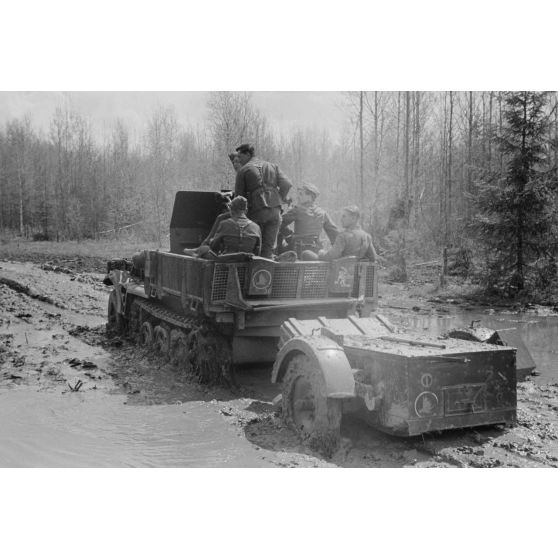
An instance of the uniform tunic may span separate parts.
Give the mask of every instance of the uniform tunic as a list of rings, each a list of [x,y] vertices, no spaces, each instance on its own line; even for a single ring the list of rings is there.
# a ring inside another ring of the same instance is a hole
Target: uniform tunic
[[[219,226],[222,221],[231,218],[231,214],[229,210],[228,210],[217,216],[211,229],[209,233],[206,237],[201,244],[209,246],[217,231]]]
[[[338,228],[331,220],[327,212],[316,204],[313,203],[308,205],[297,205],[287,211],[283,216],[281,232],[285,237],[290,231],[287,227],[294,222],[294,232],[295,236],[300,238],[309,237],[319,237],[323,229],[333,245],[339,232]]]
[[[248,201],[248,216],[251,217],[256,212],[264,208],[269,208],[280,207],[292,185],[290,181],[277,165],[253,157],[242,167],[237,171],[235,186],[235,196],[244,196]]]
[[[215,235],[210,245],[212,250],[226,254],[241,252],[259,255],[261,247],[261,234],[259,226],[257,224],[245,217],[231,217],[220,222]]]
[[[292,185],[284,173],[276,165],[253,157],[242,167],[237,171],[235,186],[235,195],[244,196],[248,201],[248,217],[258,224],[261,229],[261,257],[271,258],[281,223],[281,216],[280,207]]]
[[[355,256],[359,259],[366,259],[372,261],[376,261],[377,256],[373,245],[371,236],[367,233],[358,225],[357,226],[346,228],[339,233],[331,249],[321,256],[321,259],[328,260],[332,260],[350,256]]]

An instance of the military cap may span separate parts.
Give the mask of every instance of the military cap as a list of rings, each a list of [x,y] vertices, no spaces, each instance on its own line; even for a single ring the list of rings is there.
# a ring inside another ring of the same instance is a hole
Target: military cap
[[[318,188],[313,184],[308,182],[303,182],[300,188],[311,194],[315,197],[319,196],[320,192]]]
[[[351,205],[343,208],[343,211],[348,213],[358,218],[360,218],[361,213],[359,207],[355,205]]]
[[[248,207],[248,203],[246,198],[242,196],[236,196],[230,203],[230,209],[233,211],[246,211]]]
[[[236,150],[237,153],[248,153],[252,156],[253,156],[255,152],[255,148],[252,144],[248,143],[244,143],[237,147]]]

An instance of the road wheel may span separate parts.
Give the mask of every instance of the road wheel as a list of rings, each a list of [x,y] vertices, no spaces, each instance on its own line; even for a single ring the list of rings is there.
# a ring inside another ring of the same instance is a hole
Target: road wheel
[[[158,325],[153,329],[154,339],[154,346],[157,351],[164,355],[168,355],[170,346],[169,345],[170,338],[168,330],[164,326]]]
[[[311,448],[329,457],[335,452],[338,447],[340,439],[340,429],[342,413],[342,401],[325,397],[325,383],[321,370],[316,367],[306,354],[298,354],[291,358],[287,366],[282,388],[283,416],[288,426],[294,429]]]
[[[127,294],[127,301],[129,304],[129,318],[127,321],[127,331],[130,336],[137,336],[139,332],[140,322],[140,308],[136,301],[134,296]]]
[[[144,321],[141,326],[138,338],[139,344],[147,347],[151,347],[154,342],[154,335],[153,328],[151,323],[147,321]]]
[[[107,315],[107,332],[111,334],[115,334],[117,335],[122,333],[124,329],[124,320],[122,315],[118,311],[117,299],[118,295],[117,291],[113,289],[109,295]]]
[[[173,329],[170,334],[170,349],[169,353],[172,364],[179,365],[185,364],[188,352],[187,345],[187,338],[186,334],[182,331],[178,329]]]
[[[230,347],[228,341],[222,336],[205,325],[203,325],[189,332],[187,339],[187,366],[189,374],[197,378],[200,383],[213,384],[222,384],[229,385],[234,384],[232,373],[232,361]]]

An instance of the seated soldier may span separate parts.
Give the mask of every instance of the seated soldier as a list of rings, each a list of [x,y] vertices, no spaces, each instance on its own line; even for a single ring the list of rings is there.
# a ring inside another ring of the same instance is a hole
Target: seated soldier
[[[316,199],[320,192],[316,186],[305,182],[297,191],[298,203],[284,214],[280,231],[280,235],[287,240],[288,246],[287,250],[295,250],[299,258],[305,256],[309,251],[314,252],[314,258],[321,247],[320,236],[323,229],[333,245],[339,232],[338,228],[332,221],[326,211],[316,204]],[[289,227],[294,222],[294,234]]]
[[[230,204],[233,194],[232,190],[225,190],[221,189],[221,194],[225,202],[225,206],[222,210],[221,214],[217,217],[209,233],[202,243],[200,247],[204,245],[209,246],[216,233],[218,227],[222,221],[231,217],[230,208]],[[228,156],[236,173],[241,168],[238,153],[230,153]]]
[[[232,196],[232,190],[221,190],[221,195],[223,199],[223,205],[221,214],[217,216],[209,233],[198,248],[190,249],[191,248],[184,249],[184,254],[194,256],[202,255],[208,252],[208,248],[221,222],[222,221],[231,217],[230,208],[230,203]],[[228,156],[236,173],[241,167],[238,153],[230,153]]]
[[[223,199],[222,212],[217,216],[211,229],[209,233],[202,243],[202,246],[205,245],[209,246],[216,233],[221,221],[225,220],[231,217],[230,209],[230,205],[232,196],[232,191],[226,190],[222,190],[221,195]]]
[[[377,260],[376,252],[372,243],[372,239],[370,235],[361,229],[359,222],[360,218],[360,209],[356,206],[348,206],[343,209],[341,221],[344,230],[339,233],[330,250],[320,250],[318,254],[319,259],[326,260],[332,260],[350,256],[355,256],[360,260],[368,260],[374,262]]]
[[[246,217],[248,206],[247,199],[241,196],[236,196],[230,204],[231,217],[220,222],[214,237],[210,242],[210,247],[212,251],[223,254],[240,253],[250,253],[256,255],[260,255],[261,245],[261,232],[258,225]]]

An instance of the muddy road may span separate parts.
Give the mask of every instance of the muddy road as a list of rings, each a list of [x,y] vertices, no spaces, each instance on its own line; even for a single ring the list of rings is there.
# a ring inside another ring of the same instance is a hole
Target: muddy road
[[[527,381],[518,385],[518,424],[515,428],[489,427],[426,436],[405,441],[375,432],[351,416],[343,419],[341,448],[328,460],[301,445],[296,436],[283,426],[271,402],[279,390],[269,383],[270,369],[245,369],[238,377],[240,388],[233,390],[200,386],[188,379],[180,369],[143,351],[128,340],[105,336],[107,298],[110,290],[102,284],[102,274],[93,273],[88,261],[76,260],[41,262],[39,257],[32,262],[0,261],[0,462],[0,466],[27,467],[61,466],[222,467],[552,467],[558,466],[558,382]]]

